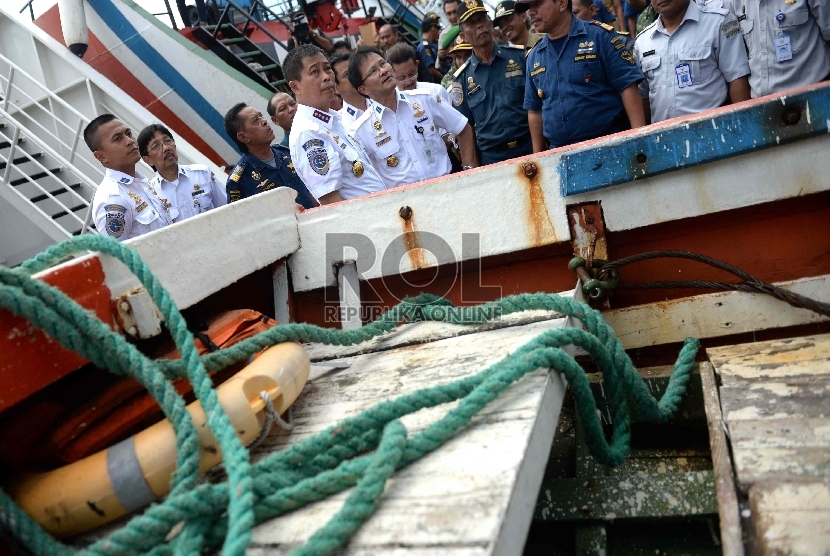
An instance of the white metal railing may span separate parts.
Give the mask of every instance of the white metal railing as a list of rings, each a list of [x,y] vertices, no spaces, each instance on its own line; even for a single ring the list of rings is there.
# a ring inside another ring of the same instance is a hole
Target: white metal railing
[[[54,161],[61,166],[61,170],[70,174],[88,189],[91,198],[97,186],[87,175],[35,134],[31,132],[15,118],[5,110],[0,107],[0,120],[6,120],[14,131],[9,135],[0,132],[0,137],[11,143],[7,155],[0,154],[0,161],[6,162],[6,167],[0,180],[0,187],[5,187],[26,199],[27,203],[39,213],[70,235],[73,232],[54,220],[27,197],[11,185],[12,172],[13,168],[19,173],[41,193],[56,203],[58,207],[74,220],[81,224],[81,233],[88,231],[92,215],[90,209],[91,201],[79,194],[67,183],[28,152],[19,148],[17,144],[21,136],[35,145]],[[21,164],[31,163],[38,169],[38,173],[45,173],[54,179],[57,187],[62,187],[69,193],[69,198],[86,207],[86,214],[84,219],[79,218],[72,209],[33,179],[28,172],[15,163],[15,155],[23,155],[26,160]]]
[[[64,151],[65,157],[70,163],[77,165],[76,156],[83,130],[91,119],[73,107],[53,91],[33,77],[22,68],[0,53],[0,61],[9,67],[9,75],[0,75],[0,86],[4,91],[2,109],[7,112],[14,106],[16,115],[26,118],[30,128],[36,128],[56,142]],[[77,158],[83,165],[87,175],[91,174],[99,179],[103,178],[104,172],[98,165],[82,157]],[[57,117],[52,103],[57,103],[63,109],[75,116],[78,120],[72,125]],[[26,110],[37,107],[43,115],[50,118],[55,131],[50,130]],[[33,97],[21,86],[14,82],[20,77],[43,93],[37,98]],[[75,86],[85,80],[93,109],[95,105],[88,77],[75,83]],[[71,138],[68,142],[62,139],[59,129],[66,130]],[[17,93],[29,101],[22,103],[12,101]],[[49,101],[50,107],[45,106],[39,102],[45,99]]]

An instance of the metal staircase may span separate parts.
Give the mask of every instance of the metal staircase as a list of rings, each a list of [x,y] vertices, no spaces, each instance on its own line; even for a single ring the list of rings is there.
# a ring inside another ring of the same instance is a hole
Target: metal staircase
[[[419,43],[421,36],[413,22],[414,21],[420,22],[421,18],[412,8],[412,4],[405,0],[398,1],[392,0],[388,4],[395,7],[391,16],[387,18],[380,18],[381,24],[387,23],[397,30],[400,36],[411,46],[416,47]]]
[[[273,19],[288,25],[282,18],[257,0],[253,2],[253,15],[232,0],[228,0],[217,24],[193,28],[193,36],[206,46],[227,64],[273,92],[290,90],[284,77],[279,61],[264,51],[248,37],[254,26],[264,33],[273,41],[287,51],[287,46],[260,23],[258,19]]]

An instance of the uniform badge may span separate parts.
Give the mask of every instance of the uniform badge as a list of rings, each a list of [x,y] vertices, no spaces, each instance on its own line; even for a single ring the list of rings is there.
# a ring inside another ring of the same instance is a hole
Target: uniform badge
[[[425,111],[421,109],[418,103],[413,103],[412,107],[415,112],[413,113],[414,117],[419,118],[424,115]]]
[[[530,74],[531,77],[535,77],[537,75],[545,72],[546,71],[546,67],[539,67],[539,68],[532,70]]]
[[[304,144],[302,148],[306,151],[311,168],[320,175],[326,175],[329,169],[329,164],[328,155],[322,141],[318,139],[311,139]]]
[[[373,124],[373,128],[377,131],[381,131],[382,129],[382,123],[379,121],[374,121]]]
[[[476,87],[477,86],[472,76],[468,76],[467,85],[468,83],[468,90],[469,90]]]
[[[362,163],[358,160],[355,160],[352,165],[353,174],[357,177],[359,178],[363,175],[364,171],[364,167]]]
[[[120,205],[105,205],[106,217],[105,228],[108,235],[118,238],[122,235],[125,227],[125,218],[126,208]]]
[[[355,110],[350,107],[347,108],[347,113],[352,116],[355,116]]]
[[[264,179],[258,184],[256,186],[257,189],[264,187],[268,184],[268,178]]]
[[[477,7],[477,1],[475,0],[465,0],[465,4],[468,9],[472,9]]]
[[[194,208],[197,212],[201,212],[201,206],[199,201],[197,200],[199,199],[194,199],[193,202]]]
[[[387,166],[391,167],[395,167],[399,164],[399,160],[396,156],[392,155],[386,159]]]
[[[436,94],[436,100],[439,105],[442,101],[442,99],[439,93],[437,96]]]
[[[463,101],[463,94],[462,85],[457,82],[453,82],[451,88],[450,94],[452,103],[456,107],[461,105]]]
[[[538,61],[537,60],[534,64],[534,69],[539,67],[542,64]]]
[[[255,180],[260,180],[262,175],[255,170],[252,170],[251,177]]]
[[[620,54],[621,58],[633,65],[635,62],[633,57],[631,53],[626,49],[625,49],[620,52]]]
[[[545,97],[543,90],[540,88],[537,89],[537,94],[539,98],[544,99]]]
[[[124,184],[128,184],[132,181],[130,178],[126,177],[123,177],[119,179],[119,183]]]
[[[391,136],[388,136],[376,143],[376,147],[378,147],[382,146],[387,143],[391,141]]]
[[[523,72],[521,68],[515,61],[511,59],[508,62],[506,69],[505,78],[518,77],[523,75]]]
[[[234,168],[231,175],[230,176],[230,180],[234,182],[238,182],[241,176],[244,171],[244,167],[239,165],[238,165],[234,167]]]

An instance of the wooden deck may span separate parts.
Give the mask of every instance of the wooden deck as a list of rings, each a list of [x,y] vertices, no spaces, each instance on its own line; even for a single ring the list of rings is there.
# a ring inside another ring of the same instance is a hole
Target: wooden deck
[[[395,474],[388,484],[375,513],[358,531],[342,553],[349,554],[451,554],[455,555],[520,554],[527,534],[567,385],[559,375],[540,369],[519,382],[481,412],[466,429],[436,451]],[[313,366],[308,386],[293,408],[294,431],[270,435],[258,453],[269,452],[312,435],[381,401],[477,373],[546,330],[564,326],[567,319],[552,314],[534,313],[511,316],[478,328],[430,322],[406,325],[359,347],[308,346],[316,361],[336,359],[351,366],[347,370]],[[257,526],[249,554],[283,554],[300,545],[341,507],[347,492]],[[446,414],[449,405],[415,413],[403,419],[410,436]]]
[[[721,407],[731,446],[737,489],[744,502],[741,512],[744,534],[749,553],[816,556],[830,554],[830,334],[747,344],[708,349],[708,354],[721,381],[720,392]]]

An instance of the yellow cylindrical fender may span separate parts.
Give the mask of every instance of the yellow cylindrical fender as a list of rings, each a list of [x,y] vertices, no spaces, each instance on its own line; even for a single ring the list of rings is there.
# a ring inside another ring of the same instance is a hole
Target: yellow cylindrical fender
[[[170,480],[176,466],[176,438],[171,422],[164,420],[112,447],[54,471],[15,477],[4,488],[19,506],[50,533],[58,537],[73,536],[103,525],[128,513],[140,509],[169,492]],[[310,363],[309,357],[300,344],[288,342],[270,348],[261,354],[251,364],[216,388],[218,400],[245,445],[257,438],[265,423],[265,403],[259,393],[267,391],[278,414],[285,412],[300,394],[308,378]],[[199,401],[187,406],[198,433],[201,449],[199,470],[204,471],[218,464],[222,458],[218,445],[207,424],[207,418]]]

